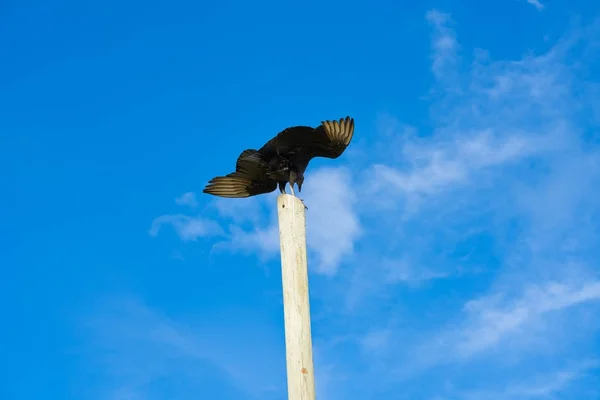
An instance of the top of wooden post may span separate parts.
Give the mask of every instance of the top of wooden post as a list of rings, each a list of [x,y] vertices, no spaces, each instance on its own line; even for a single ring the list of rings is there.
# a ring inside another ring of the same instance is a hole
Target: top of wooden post
[[[297,197],[290,194],[279,194],[277,201],[278,208],[278,212],[281,212],[282,209],[287,208],[288,213],[291,209],[293,213],[300,213],[304,219],[305,215],[305,206],[303,202]]]

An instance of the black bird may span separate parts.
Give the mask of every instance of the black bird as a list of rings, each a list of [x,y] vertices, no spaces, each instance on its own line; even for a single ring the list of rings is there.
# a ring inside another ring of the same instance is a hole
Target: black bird
[[[232,198],[242,198],[272,192],[279,186],[280,192],[285,193],[286,183],[290,184],[291,193],[295,195],[293,185],[297,184],[300,193],[304,179],[304,173],[311,159],[315,157],[322,157],[336,159],[341,155],[349,144],[354,134],[354,119],[347,117],[336,121],[324,121],[315,128],[307,126],[296,126],[287,128],[279,133],[258,150],[252,149],[246,149],[238,157],[235,171],[224,176],[214,177],[206,186],[202,192],[221,197]]]

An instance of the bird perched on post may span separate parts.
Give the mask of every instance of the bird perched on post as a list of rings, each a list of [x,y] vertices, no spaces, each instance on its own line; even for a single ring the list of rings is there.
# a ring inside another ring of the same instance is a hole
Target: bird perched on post
[[[300,193],[304,179],[304,173],[311,159],[315,157],[321,157],[336,159],[343,153],[352,139],[354,132],[354,118],[347,117],[339,120],[325,121],[315,128],[307,126],[295,126],[287,128],[280,132],[258,150],[252,149],[247,149],[242,152],[237,159],[235,172],[213,178],[206,186],[202,192],[221,197],[230,198],[243,198],[271,192],[278,187],[282,194],[286,193],[285,188],[289,182],[292,195],[295,195],[294,188],[295,183]]]

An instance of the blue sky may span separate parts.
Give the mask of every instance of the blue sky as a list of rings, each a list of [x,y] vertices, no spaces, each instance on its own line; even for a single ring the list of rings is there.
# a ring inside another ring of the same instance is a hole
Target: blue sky
[[[600,397],[600,131],[600,4],[551,0],[285,3],[281,2],[108,2],[89,4],[73,1],[0,3],[0,164],[2,241],[0,295],[4,326],[1,332],[0,399],[283,399],[286,393],[283,315],[275,206],[277,193],[251,199],[220,199],[200,193],[209,178],[229,172],[242,149],[256,148],[285,127],[352,115],[356,121],[355,139],[339,160],[314,160],[307,171],[302,197],[306,202],[314,353],[318,399],[486,400],[501,399],[596,399]]]

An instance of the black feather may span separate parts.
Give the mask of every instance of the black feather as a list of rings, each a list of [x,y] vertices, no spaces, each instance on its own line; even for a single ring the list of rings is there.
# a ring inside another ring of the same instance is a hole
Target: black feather
[[[236,170],[228,175],[212,178],[202,192],[217,196],[239,198],[272,192],[279,185],[280,190],[284,194],[286,184],[290,183],[293,192],[293,184],[298,183],[300,188],[304,179],[304,173],[313,157],[322,157],[336,159],[343,153],[352,140],[354,132],[354,119],[347,117],[336,121],[324,121],[315,128],[307,126],[297,126],[286,128],[262,146],[259,150],[249,149],[243,151],[239,156],[236,162]]]

